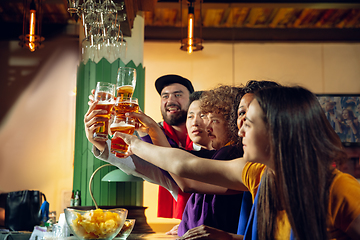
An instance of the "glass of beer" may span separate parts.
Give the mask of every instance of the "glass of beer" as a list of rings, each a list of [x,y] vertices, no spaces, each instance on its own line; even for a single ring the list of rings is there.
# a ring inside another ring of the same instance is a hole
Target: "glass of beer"
[[[94,99],[98,100],[98,104],[96,106],[94,110],[106,110],[106,113],[102,114],[98,114],[97,117],[102,117],[107,119],[106,121],[102,121],[103,124],[104,125],[96,129],[93,135],[94,139],[99,140],[107,140],[108,138],[109,118],[110,120],[111,111],[113,107],[115,102],[114,98],[115,92],[115,85],[110,83],[104,82],[97,82],[97,85],[95,90]]]
[[[122,99],[118,97],[114,105],[114,109],[117,117],[125,117],[125,113],[128,112],[138,112],[139,110],[138,99],[136,98],[130,98]]]
[[[115,134],[115,132],[120,132],[128,134],[133,134],[135,130],[135,120],[136,119],[123,116],[116,116],[113,122],[110,126],[110,130],[112,134]],[[128,145],[126,144],[122,138],[112,138],[111,141],[111,153],[115,154],[115,156],[120,158],[124,158],[126,153],[128,149]]]
[[[117,98],[120,98],[121,101],[125,99],[133,98],[132,97],[136,84],[136,69],[128,67],[121,67],[118,69],[117,78],[117,82],[116,86],[117,90]]]

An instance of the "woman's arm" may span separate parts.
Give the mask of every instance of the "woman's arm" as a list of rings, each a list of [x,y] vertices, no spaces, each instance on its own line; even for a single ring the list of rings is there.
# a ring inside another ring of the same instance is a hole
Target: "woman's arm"
[[[192,179],[184,178],[178,176],[170,173],[170,174],[183,192],[194,192],[208,194],[238,194],[239,191],[230,190],[227,188],[222,187],[197,181]],[[126,115],[139,119],[143,126],[148,129],[148,133],[151,138],[154,145],[162,146],[167,147],[171,147],[167,140],[165,135],[160,127],[152,118],[141,112],[139,113],[129,113]]]
[[[185,151],[178,149],[157,146],[146,143],[131,135],[121,133],[117,132],[114,137],[122,137],[127,144],[129,144],[129,154],[135,154],[147,161],[157,166],[178,176],[225,187],[231,189],[241,191],[246,191],[247,189],[242,182],[242,171],[247,161],[241,158],[228,161],[222,161],[214,160],[210,161],[207,159],[197,157]],[[171,161],[167,161],[164,159],[171,159]]]
[[[211,194],[226,195],[240,194],[242,191],[233,190],[223,187],[207,183],[202,182],[187,178],[180,177],[174,174],[170,173],[170,174],[175,181],[179,187],[183,192],[194,193],[194,192],[204,194]]]

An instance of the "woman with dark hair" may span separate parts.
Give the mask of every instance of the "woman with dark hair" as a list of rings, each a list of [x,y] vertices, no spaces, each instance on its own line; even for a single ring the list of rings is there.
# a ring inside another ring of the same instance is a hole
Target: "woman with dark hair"
[[[341,192],[341,182],[333,180],[347,181],[349,177],[335,169],[331,168],[333,161],[338,162],[344,160],[346,156],[342,149],[341,142],[324,115],[316,97],[309,91],[302,88],[289,88],[285,87],[259,91],[256,95],[252,104],[253,108],[249,110],[243,126],[240,131],[245,147],[244,158],[252,162],[264,163],[267,167],[250,164],[244,168],[243,178],[249,187],[253,181],[260,180],[261,172],[265,171],[257,194],[255,188],[248,188],[252,193],[258,196],[258,216],[263,216],[257,218],[257,231],[259,239],[273,239],[277,236],[286,236],[290,234],[289,228],[280,224],[288,219],[294,236],[298,239],[328,239],[330,235],[327,231],[328,226],[331,233],[338,232],[343,234],[347,230],[348,224],[344,230],[336,217],[344,217],[343,221],[351,221],[345,220],[351,212],[344,214],[339,210],[334,208],[336,204],[336,197],[345,196]],[[265,134],[269,138],[254,148],[251,141]],[[360,215],[360,206],[353,209]],[[327,225],[327,220],[331,220],[332,225]],[[357,185],[351,178],[349,183]],[[335,203],[334,207],[328,203]],[[264,150],[259,153],[260,147]]]
[[[350,109],[346,108],[342,110],[342,117],[343,121],[341,123],[343,127],[343,131],[344,137],[345,142],[360,142],[360,125],[358,120],[355,116],[353,111]]]
[[[254,200],[253,210],[251,214],[245,234],[246,239],[360,239],[360,184],[351,176],[331,167],[333,162],[340,162],[346,159],[340,140],[329,123],[316,97],[309,91],[300,87],[277,87],[262,89],[255,93],[255,99],[251,102],[245,117],[237,121],[241,127],[239,133],[242,138],[244,153],[243,158],[227,161],[208,161],[177,150],[148,145],[129,135],[118,133],[130,146],[130,153],[135,153],[158,166],[180,176],[194,179],[238,190],[248,190],[252,193]],[[189,230],[183,237],[184,239],[201,237],[202,232]],[[223,233],[222,239],[243,239],[240,235]],[[171,165],[158,159],[164,155],[171,156],[173,160]],[[152,150],[152,157],[143,154]]]

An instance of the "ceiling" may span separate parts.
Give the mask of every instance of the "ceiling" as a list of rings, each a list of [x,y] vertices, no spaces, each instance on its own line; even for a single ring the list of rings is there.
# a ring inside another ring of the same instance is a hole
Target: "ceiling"
[[[317,0],[315,4],[314,1],[249,1],[239,0],[219,1],[203,0],[200,18],[200,0],[197,0],[195,6],[195,21],[196,33],[200,31],[199,27],[202,22],[201,37],[206,41],[299,41],[303,42],[314,41],[360,42],[360,0],[327,1]],[[138,10],[145,10],[145,40],[158,40],[177,41],[186,37],[187,3],[183,0],[182,6],[178,0],[114,0],[115,3],[125,2],[125,11],[129,10],[131,5],[138,5]],[[63,33],[77,37],[78,33],[70,30],[76,23],[76,19],[67,12],[67,0],[42,0],[42,35],[46,38],[50,38],[58,34]],[[0,40],[17,39],[22,33],[23,12],[24,0],[0,0],[0,25],[3,30],[0,34]],[[122,28],[125,35],[130,35],[129,27],[131,23],[124,22]],[[139,6],[149,2],[154,2],[146,7]]]

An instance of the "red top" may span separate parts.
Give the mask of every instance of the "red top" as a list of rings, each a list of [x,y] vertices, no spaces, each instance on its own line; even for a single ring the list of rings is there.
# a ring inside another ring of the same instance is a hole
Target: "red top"
[[[173,198],[171,194],[163,187],[159,186],[158,201],[158,217],[182,219],[182,215],[188,199],[190,197],[191,193],[184,193],[180,188],[178,192],[178,197],[177,201]],[[165,122],[163,122],[163,128],[166,136],[167,136],[177,143],[180,147],[180,144],[176,134],[173,128]],[[192,142],[187,135],[185,150],[193,150]]]

